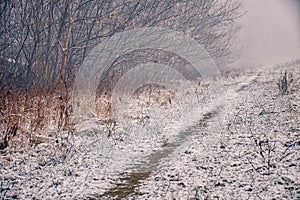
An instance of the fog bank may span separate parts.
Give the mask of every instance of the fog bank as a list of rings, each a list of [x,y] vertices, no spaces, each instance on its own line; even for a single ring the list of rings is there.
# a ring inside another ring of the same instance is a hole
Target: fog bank
[[[243,10],[248,11],[241,19],[242,30],[240,33],[240,39],[244,48],[240,59],[234,64],[242,67],[244,66],[261,65],[272,65],[292,60],[293,59],[300,58],[300,0],[243,0]]]

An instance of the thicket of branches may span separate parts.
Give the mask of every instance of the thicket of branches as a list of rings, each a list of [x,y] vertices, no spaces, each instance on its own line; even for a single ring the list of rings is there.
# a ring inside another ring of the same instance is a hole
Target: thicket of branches
[[[22,120],[10,116],[18,114],[27,116],[29,112],[34,117],[40,129],[41,124],[46,124],[45,119],[48,111],[41,111],[43,107],[58,111],[52,118],[59,119],[58,126],[69,126],[68,120],[62,120],[69,117],[69,102],[70,96],[68,91],[73,82],[76,71],[92,48],[116,33],[135,28],[155,26],[169,28],[187,33],[198,41],[214,58],[218,64],[228,62],[236,56],[234,39],[238,26],[234,23],[241,14],[239,10],[239,3],[234,0],[223,0],[219,1],[211,0],[117,0],[110,1],[98,0],[59,0],[55,1],[47,0],[5,0],[0,2],[0,78],[1,100],[1,124],[6,127],[12,117],[11,125],[20,124]],[[55,110],[50,102],[50,96],[52,101],[57,101]],[[23,121],[33,121],[28,119]],[[30,122],[31,126],[36,127]]]
[[[206,50],[218,60],[225,58],[230,59],[232,55],[232,40],[236,27],[234,23],[235,19],[240,16],[239,4],[232,0],[215,1],[211,0],[169,0],[165,1],[153,0],[126,1],[122,0],[107,1],[99,0],[51,1],[39,0],[35,1],[29,0],[22,0],[10,1],[6,0],[1,2],[0,23],[1,80],[1,85],[14,80],[19,87],[38,86],[43,88],[54,87],[58,80],[72,81],[74,73],[90,50],[100,42],[118,32],[138,27],[155,26],[168,27],[188,33],[202,44]],[[26,82],[18,82],[18,76],[25,78]]]

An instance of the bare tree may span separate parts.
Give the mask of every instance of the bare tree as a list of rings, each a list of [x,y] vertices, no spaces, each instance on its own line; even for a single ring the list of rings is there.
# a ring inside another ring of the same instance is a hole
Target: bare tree
[[[234,34],[236,30],[235,20],[242,15],[239,10],[239,3],[234,0],[167,0],[163,1],[157,0],[115,0],[111,1],[95,0],[59,0],[55,1],[43,0],[17,0],[13,1],[3,0],[0,4],[0,78],[1,99],[7,91],[13,88],[17,90],[23,89],[28,90],[36,89],[46,97],[48,91],[59,91],[60,106],[60,118],[69,118],[68,101],[70,97],[68,90],[73,82],[75,73],[82,63],[87,54],[98,44],[119,32],[136,28],[153,26],[169,28],[188,34],[199,42],[219,64],[224,64],[234,57]],[[156,52],[151,51],[131,52],[139,62],[128,59],[131,55],[125,55],[117,60],[111,70],[116,69],[120,75],[130,68],[128,67],[143,61],[143,59],[167,63],[174,58],[177,63],[173,63],[174,67],[187,63],[181,58],[166,52]],[[108,80],[116,74],[108,72]],[[60,127],[66,122],[60,122]]]
[[[118,32],[137,27],[158,26],[172,28],[189,34],[203,45],[216,60],[220,60],[225,57],[229,58],[232,54],[231,47],[233,37],[235,19],[240,16],[239,8],[239,4],[232,0],[215,1],[211,0],[207,1],[185,0],[169,0],[165,1],[151,0],[127,1],[122,0],[108,1],[95,0],[95,1],[86,0],[66,1],[49,1],[41,0],[37,1],[27,0],[20,0],[16,1],[3,1],[1,4],[1,59],[6,61],[10,60],[14,61],[13,70],[16,77],[19,66],[26,66],[26,75],[31,77],[34,73],[36,82],[44,87],[50,83],[53,85],[55,79],[69,80],[73,70],[79,67],[85,56],[96,44]]]

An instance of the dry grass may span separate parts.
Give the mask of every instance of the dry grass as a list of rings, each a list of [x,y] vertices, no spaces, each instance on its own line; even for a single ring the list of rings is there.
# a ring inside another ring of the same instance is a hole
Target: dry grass
[[[58,138],[59,137],[58,132],[63,131],[74,132],[71,115],[72,109],[68,92],[62,93],[60,89],[52,92],[45,92],[40,89],[34,89],[29,91],[21,91],[15,90],[7,92],[2,90],[0,96],[0,107],[1,111],[0,116],[0,134],[1,132],[0,148],[3,149],[12,146],[20,146],[33,145],[44,142],[50,133],[55,133],[53,137]]]
[[[153,84],[147,84],[135,91],[132,95],[130,99],[132,105],[126,114],[126,118],[137,120],[145,120],[148,116],[140,116],[140,114],[136,113],[137,108],[135,107],[137,106],[141,107],[145,109],[153,106],[157,106],[166,109],[172,104],[176,98],[176,96],[174,92],[168,90],[164,87],[159,85]],[[113,122],[115,117],[110,95],[103,95],[97,98],[96,105],[96,112],[98,117],[102,123],[109,123]]]

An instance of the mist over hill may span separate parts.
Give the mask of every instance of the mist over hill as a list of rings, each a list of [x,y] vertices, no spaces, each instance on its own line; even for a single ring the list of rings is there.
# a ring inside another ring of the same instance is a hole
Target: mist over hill
[[[243,8],[246,12],[246,13],[241,20],[242,29],[240,35],[244,50],[241,57],[236,64],[238,66],[262,65],[273,65],[277,63],[280,63],[299,58],[300,52],[300,0],[289,0],[285,1],[275,0],[267,0],[263,1],[255,0],[250,1],[243,1]]]

